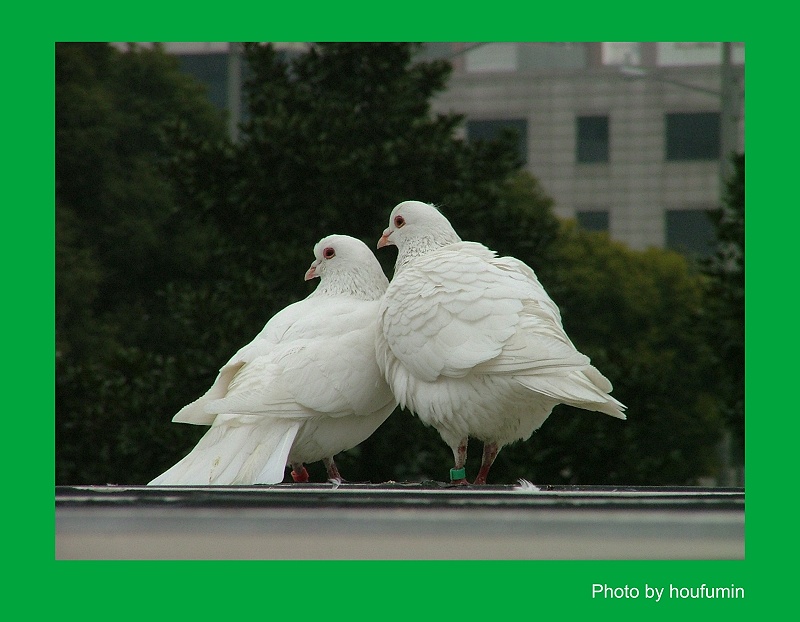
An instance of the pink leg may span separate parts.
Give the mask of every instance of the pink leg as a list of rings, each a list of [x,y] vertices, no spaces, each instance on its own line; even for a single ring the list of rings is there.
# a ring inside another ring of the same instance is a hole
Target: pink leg
[[[323,461],[326,467],[328,478],[329,480],[333,480],[344,481],[334,461],[333,457],[329,457],[324,459]]]
[[[484,445],[482,461],[481,467],[479,473],[474,482],[475,485],[485,485],[487,481],[487,477],[490,469],[499,451],[496,443],[485,443]]]
[[[302,463],[291,464],[292,469],[291,474],[293,481],[299,483],[304,483],[309,481],[309,475],[305,467]]]
[[[456,485],[469,485],[464,472],[464,477],[457,477],[453,480],[453,471],[463,471],[466,460],[467,452],[468,438],[464,438],[460,442],[458,446],[454,451],[455,466],[451,471],[451,484]]]

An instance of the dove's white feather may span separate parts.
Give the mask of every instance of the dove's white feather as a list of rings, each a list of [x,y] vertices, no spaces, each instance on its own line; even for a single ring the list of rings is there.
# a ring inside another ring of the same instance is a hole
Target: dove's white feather
[[[435,427],[454,451],[460,440],[470,436],[499,446],[528,437],[546,420],[555,404],[564,403],[624,419],[624,406],[610,395],[611,383],[577,350],[563,329],[560,313],[531,268],[517,259],[498,256],[481,244],[461,241],[446,218],[431,205],[410,201],[396,206],[380,244],[396,244],[399,252],[394,277],[381,304],[376,352],[379,364],[401,405],[412,410],[426,423]]]
[[[150,484],[241,484],[281,482],[287,463],[312,462],[328,458],[365,440],[390,414],[397,403],[375,361],[374,341],[378,309],[387,281],[374,255],[362,242],[346,236],[328,236],[315,247],[315,268],[321,280],[314,294],[285,308],[273,317],[253,341],[238,351],[227,363],[205,395],[180,410],[172,421],[212,426],[189,455]],[[325,247],[335,248],[335,257],[327,261],[321,254]]]

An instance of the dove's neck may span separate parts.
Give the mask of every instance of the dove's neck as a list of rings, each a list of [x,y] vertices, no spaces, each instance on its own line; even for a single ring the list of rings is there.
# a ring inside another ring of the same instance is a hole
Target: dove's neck
[[[346,275],[340,275],[335,273],[327,274],[310,296],[342,296],[355,298],[363,300],[379,300],[383,295],[388,285],[388,281],[383,273],[376,275],[373,271],[351,266]]]
[[[403,246],[398,251],[398,255],[395,267],[395,275],[402,271],[405,267],[415,259],[437,250],[442,247],[463,241],[454,230],[450,229],[449,230],[433,231],[426,235],[405,240]]]

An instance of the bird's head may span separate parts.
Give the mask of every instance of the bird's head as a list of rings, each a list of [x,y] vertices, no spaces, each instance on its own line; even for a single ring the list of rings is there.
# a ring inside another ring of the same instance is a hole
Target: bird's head
[[[320,277],[321,287],[330,292],[367,292],[370,297],[377,293],[382,294],[388,284],[386,277],[373,252],[360,240],[349,236],[335,234],[321,239],[314,247],[315,259],[305,274],[305,281]]]
[[[411,250],[415,256],[439,247],[461,241],[459,237],[448,220],[437,208],[432,205],[418,201],[405,201],[395,206],[391,213],[388,226],[379,240],[377,247],[381,248],[388,245],[394,245],[398,247],[401,257]]]

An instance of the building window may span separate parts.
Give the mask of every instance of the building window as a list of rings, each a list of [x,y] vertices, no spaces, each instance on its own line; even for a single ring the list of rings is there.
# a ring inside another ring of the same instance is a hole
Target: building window
[[[698,113],[671,113],[666,115],[666,160],[671,161],[694,160],[712,160],[720,158],[720,114],[716,112],[702,112]]]
[[[527,160],[527,119],[507,119],[505,120],[468,120],[466,124],[467,136],[470,141],[485,140],[495,140],[502,137],[505,133],[512,133],[516,138],[519,156],[523,165]]]
[[[638,42],[603,42],[601,45],[601,53],[602,63],[605,65],[637,66],[641,64],[642,52],[642,43]]]
[[[607,232],[609,229],[609,212],[598,210],[596,211],[578,211],[576,215],[577,221],[579,228],[589,231],[603,231]]]
[[[466,64],[466,71],[471,72],[482,72],[491,71],[512,72],[518,70],[518,52],[519,44],[507,42],[478,43],[465,52]]]
[[[666,210],[666,246],[671,249],[685,254],[701,257],[707,257],[712,254],[714,245],[714,228],[706,210],[694,209],[696,210]]]
[[[609,116],[578,116],[577,121],[577,162],[582,163],[609,162]]]
[[[227,102],[228,53],[212,53],[208,54],[178,54],[181,70],[193,76],[207,87],[209,100],[220,109],[226,109]]]

